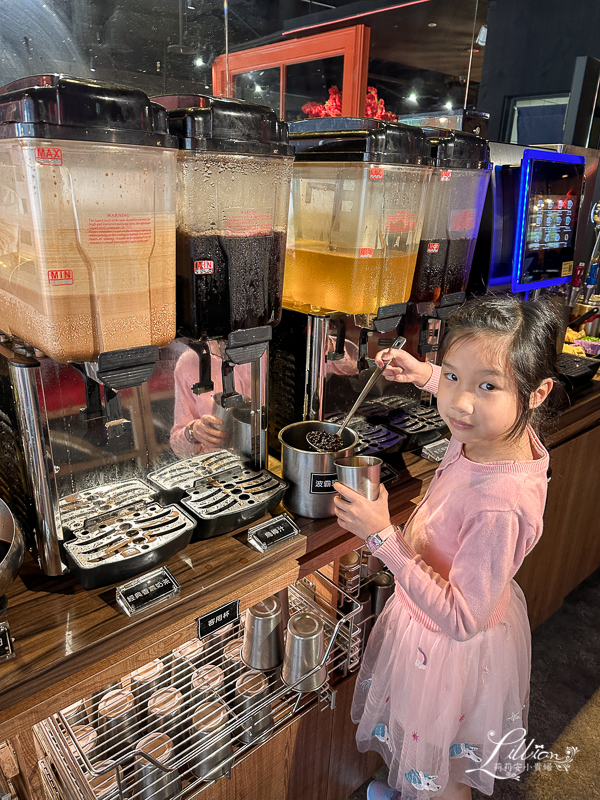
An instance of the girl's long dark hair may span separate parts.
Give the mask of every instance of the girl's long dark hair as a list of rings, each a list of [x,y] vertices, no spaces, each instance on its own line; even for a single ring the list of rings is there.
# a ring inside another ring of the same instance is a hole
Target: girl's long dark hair
[[[468,300],[449,320],[441,349],[442,358],[457,341],[468,338],[481,337],[491,342],[495,339],[500,350],[504,356],[518,392],[519,411],[515,424],[507,434],[507,438],[519,437],[529,424],[539,433],[548,415],[546,402],[534,409],[529,408],[530,396],[546,378],[551,378],[557,384],[555,368],[556,356],[556,344],[561,324],[561,320],[555,297],[543,296],[537,300],[525,302],[515,295],[487,295]],[[552,394],[556,395],[554,388]]]

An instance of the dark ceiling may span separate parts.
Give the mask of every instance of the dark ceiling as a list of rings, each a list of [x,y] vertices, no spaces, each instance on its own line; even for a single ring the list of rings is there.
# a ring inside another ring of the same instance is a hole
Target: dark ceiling
[[[135,85],[154,94],[211,88],[210,62],[225,49],[223,0],[26,0],[1,0],[0,5],[0,85],[19,77],[55,71]],[[414,0],[404,7],[399,0],[323,0],[319,3],[308,0],[228,0],[230,48],[239,49],[290,38],[286,32],[302,27],[302,36],[362,22],[371,28],[370,80],[380,79],[390,99],[403,97],[412,79],[428,83],[431,102],[444,99],[450,90],[457,99],[463,88],[468,69],[475,10],[477,5],[476,33],[485,21],[490,0]],[[472,81],[479,82],[483,58],[483,48],[473,54]]]

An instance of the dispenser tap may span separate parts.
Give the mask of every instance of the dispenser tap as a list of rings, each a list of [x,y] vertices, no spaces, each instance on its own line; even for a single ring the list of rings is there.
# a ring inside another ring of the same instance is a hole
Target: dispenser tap
[[[336,338],[335,351],[327,353],[326,357],[328,361],[334,361],[344,359],[345,349],[346,327],[346,322],[344,317],[334,317],[330,317],[330,322],[335,327],[336,333]]]
[[[221,397],[221,406],[226,409],[242,405],[245,401],[242,395],[235,390],[234,365],[230,362],[223,359],[222,366],[222,385],[223,389]]]
[[[370,330],[366,328],[361,328],[359,336],[359,348],[357,366],[359,372],[369,369],[373,366],[373,362],[369,359],[368,354],[369,336]]]
[[[214,383],[211,378],[211,357],[209,343],[208,339],[204,338],[200,340],[190,339],[188,343],[190,348],[198,355],[199,363],[199,380],[190,387],[194,395],[200,395],[214,390]]]

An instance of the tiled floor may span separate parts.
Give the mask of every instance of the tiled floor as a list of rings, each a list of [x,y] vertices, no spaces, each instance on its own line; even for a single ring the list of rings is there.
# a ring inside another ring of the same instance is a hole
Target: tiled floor
[[[526,741],[532,740],[563,758],[567,747],[578,748],[567,771],[556,768],[535,770],[534,762],[520,780],[496,780],[493,800],[589,800],[600,797],[600,779],[598,775],[600,752],[600,571],[597,571],[567,597],[561,609],[535,630],[532,639],[532,666],[529,729]],[[351,795],[350,800],[366,800],[367,782]],[[474,790],[472,800],[482,800],[485,796]],[[385,780],[385,767],[375,777]]]

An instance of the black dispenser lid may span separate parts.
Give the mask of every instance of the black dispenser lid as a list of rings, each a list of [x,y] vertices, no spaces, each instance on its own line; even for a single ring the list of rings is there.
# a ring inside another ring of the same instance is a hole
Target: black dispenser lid
[[[162,147],[177,147],[176,140],[169,135],[166,110],[152,101],[140,90],[71,77],[60,74],[49,74],[19,79],[0,88],[0,138],[37,138],[77,140]]]
[[[489,141],[472,133],[448,129],[426,128],[425,131],[432,147],[432,153],[437,167],[444,168],[488,169],[490,165]]]
[[[294,151],[289,141],[287,124],[279,119],[271,108],[238,100],[204,95],[173,95],[153,98],[168,109],[170,132],[178,138],[180,149],[260,155],[293,155]]]
[[[290,137],[296,149],[296,161],[358,161],[397,164],[432,165],[431,147],[426,135],[421,128],[400,123],[385,122],[372,118],[333,117],[304,120],[290,123]]]

